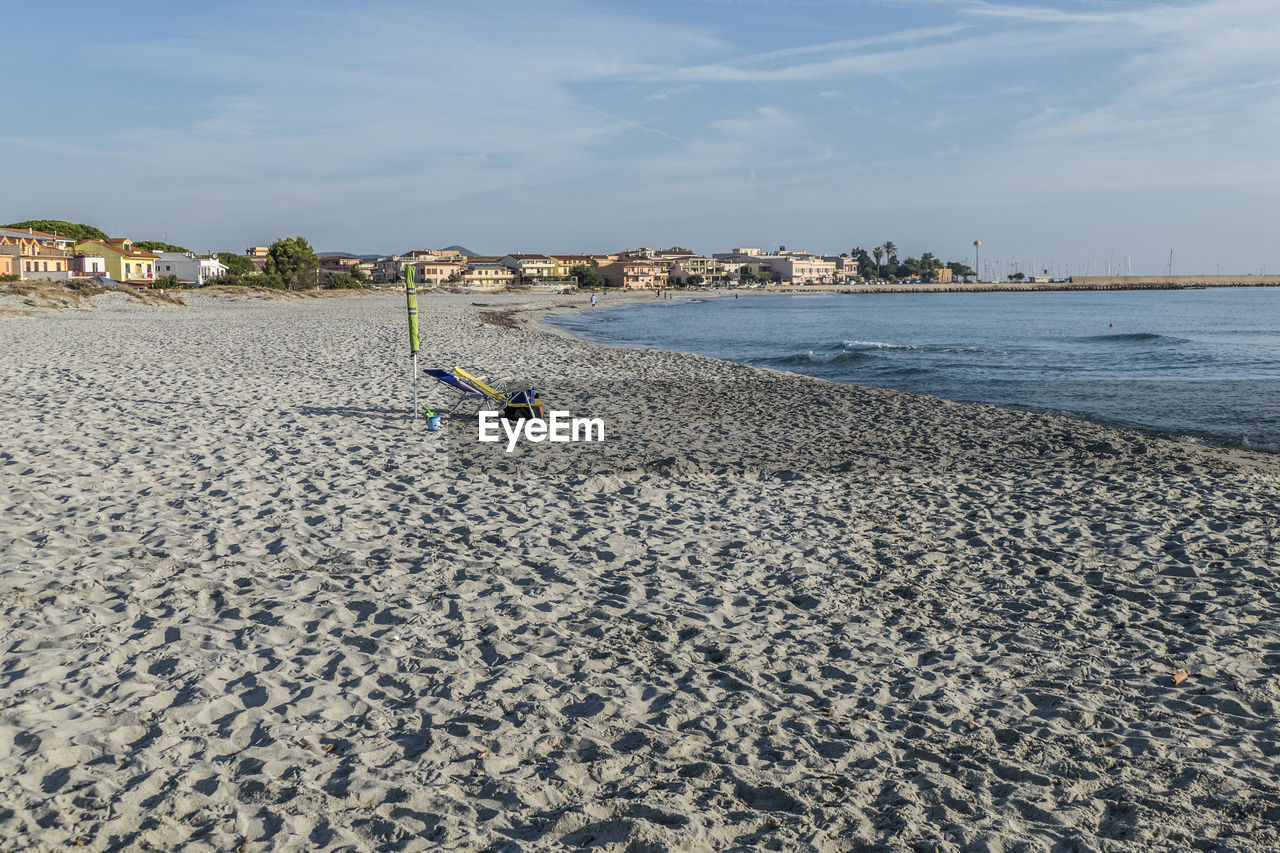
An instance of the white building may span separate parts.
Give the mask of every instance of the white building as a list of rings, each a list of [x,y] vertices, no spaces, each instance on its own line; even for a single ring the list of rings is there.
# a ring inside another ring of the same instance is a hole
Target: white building
[[[174,276],[181,281],[201,286],[225,274],[228,268],[214,257],[198,257],[192,253],[160,252],[159,257],[155,264],[157,276]]]

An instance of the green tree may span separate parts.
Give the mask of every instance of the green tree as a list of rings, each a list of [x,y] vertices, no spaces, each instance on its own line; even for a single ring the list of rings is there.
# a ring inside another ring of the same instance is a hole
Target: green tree
[[[687,284],[688,286],[693,287],[699,286],[704,283],[705,279],[701,274],[694,274],[688,277]]]
[[[876,276],[878,280],[882,277],[881,270],[881,262],[884,256],[884,250],[882,246],[877,246],[871,251],[875,259],[877,272]]]
[[[255,274],[258,270],[250,259],[239,254],[228,252],[218,252],[215,258],[228,268],[227,276],[242,276]]]
[[[899,263],[896,244],[891,241],[886,241],[881,247],[884,253],[887,263],[888,269],[884,274],[889,278],[898,278],[904,271],[899,271]]]
[[[336,275],[329,276],[323,285],[324,289],[344,290],[359,289],[365,289],[364,279],[360,276],[349,273],[340,273]]]
[[[922,278],[927,281],[932,281],[936,279],[937,273],[943,266],[942,262],[938,259],[930,252],[925,252],[922,256],[919,263],[919,273]]]
[[[109,235],[94,227],[84,224],[72,223],[59,220],[29,220],[8,225],[2,227],[21,230],[28,228],[77,240],[86,240],[90,239],[107,240]]]
[[[976,273],[972,268],[961,262],[953,261],[947,263],[946,267],[952,271],[953,276],[957,279],[975,277]]]
[[[602,288],[607,286],[607,279],[595,269],[584,265],[571,267],[570,274],[575,277],[580,288]]]
[[[268,249],[268,257],[264,265],[264,273],[279,275],[288,289],[303,289],[317,285],[319,261],[315,251],[304,237],[299,236],[292,238],[282,238],[275,241]]]
[[[170,252],[187,253],[191,251],[180,246],[159,241],[134,241],[134,247],[153,252]]]

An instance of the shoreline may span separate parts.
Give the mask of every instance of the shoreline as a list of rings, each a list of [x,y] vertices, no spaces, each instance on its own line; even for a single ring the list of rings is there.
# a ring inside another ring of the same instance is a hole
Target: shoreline
[[[1022,412],[1065,419],[1116,430],[1147,438],[1170,441],[1189,446],[1262,454],[1266,456],[1280,456],[1280,447],[1266,441],[1250,442],[1247,437],[1205,432],[1187,427],[1172,427],[1168,428],[1133,426],[1081,412],[1067,412],[1057,409],[1038,408],[1027,404],[1007,404],[958,400],[880,385],[872,385],[817,376],[800,371],[754,365],[744,362],[730,362],[754,369],[777,372],[857,388],[875,388],[943,400],[960,405],[989,406],[1012,412]],[[649,349],[623,342],[596,341],[576,335],[572,331],[554,326],[544,321],[543,325],[560,334],[565,334],[575,340],[598,345],[623,349]],[[624,305],[663,304],[641,299],[632,299],[601,307],[620,307]],[[586,309],[582,311],[547,311],[546,316],[556,314],[585,313]],[[783,294],[789,291],[751,291],[758,295]],[[725,298],[728,292],[705,294],[706,297]],[[684,354],[696,354],[677,350],[663,350]],[[722,360],[714,356],[700,356]],[[699,298],[692,293],[689,298]]]
[[[565,297],[436,297],[422,315],[425,364],[464,366],[497,383],[534,383],[554,407],[606,419],[604,444],[501,447],[476,443],[473,416],[452,415],[438,434],[410,426],[403,297],[240,301],[209,294],[181,308],[145,306],[0,319],[0,416],[11,428],[1,453],[0,601],[6,653],[0,696],[0,834],[21,849],[382,850],[579,848],[848,850],[918,848],[1188,847],[1197,842],[1253,853],[1280,846],[1272,755],[1280,746],[1280,696],[1273,665],[1280,467],[1275,460],[1154,440],[1096,425],[840,384],[696,356],[589,343],[539,323],[543,312],[578,308]]]

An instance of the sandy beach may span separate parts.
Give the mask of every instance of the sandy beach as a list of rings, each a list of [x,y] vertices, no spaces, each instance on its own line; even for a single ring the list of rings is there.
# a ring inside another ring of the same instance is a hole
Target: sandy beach
[[[403,295],[251,298],[192,292],[177,306],[106,293],[62,309],[0,304],[0,371],[0,850],[266,851],[571,850],[1071,851],[1280,849],[1280,531],[1280,458],[1156,440],[1079,422],[840,385],[688,355],[597,347],[538,324],[545,311],[583,310],[587,297],[433,295],[422,298],[424,366],[464,366],[504,387],[536,385],[550,407],[605,421],[602,444],[479,444],[473,416],[448,416],[437,434],[410,425]],[[449,396],[424,381],[424,402],[444,407]]]

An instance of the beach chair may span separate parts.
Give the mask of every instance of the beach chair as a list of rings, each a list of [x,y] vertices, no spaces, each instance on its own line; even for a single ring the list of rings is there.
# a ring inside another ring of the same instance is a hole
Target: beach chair
[[[455,410],[468,398],[477,398],[477,409],[487,401],[500,410],[507,402],[502,394],[460,368],[429,368],[424,371],[425,375],[453,390],[458,395],[450,407],[451,412]]]
[[[542,402],[533,388],[507,393],[494,388],[467,371],[457,366],[451,368],[427,368],[425,374],[455,391],[459,395],[451,407],[454,411],[468,398],[477,398],[477,411],[487,403],[507,418],[542,417]]]

